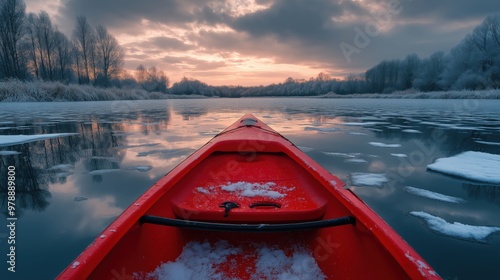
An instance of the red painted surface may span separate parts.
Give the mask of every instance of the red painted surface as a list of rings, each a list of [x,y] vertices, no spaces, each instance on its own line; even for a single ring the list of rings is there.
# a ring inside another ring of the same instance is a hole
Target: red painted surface
[[[297,243],[308,247],[325,275],[330,279],[441,279],[430,266],[388,225],[364,203],[348,190],[344,189],[341,181],[320,166],[283,137],[260,121],[251,126],[242,125],[242,120],[255,117],[246,115],[202,147],[155,184],[110,225],[86,250],[59,275],[58,279],[123,279],[134,274],[143,276],[152,271],[162,263],[176,260],[186,243],[194,240],[214,242],[221,239],[243,248],[243,253],[233,258],[240,263],[240,269],[229,272],[231,276],[248,279],[253,269],[242,257],[254,255],[251,244],[263,243],[286,250]],[[139,225],[138,220],[142,215],[152,215],[181,219],[233,223],[284,223],[330,219],[348,215],[356,216],[356,224],[330,228],[286,233],[244,233],[199,231],[147,224]],[[244,196],[236,192],[223,191],[222,186],[241,181],[262,184],[273,182],[269,190],[284,194],[280,197]],[[230,210],[228,217],[224,217],[224,209],[218,206],[225,201],[234,201],[241,207]],[[249,207],[254,203],[271,203],[277,204],[281,207]]]

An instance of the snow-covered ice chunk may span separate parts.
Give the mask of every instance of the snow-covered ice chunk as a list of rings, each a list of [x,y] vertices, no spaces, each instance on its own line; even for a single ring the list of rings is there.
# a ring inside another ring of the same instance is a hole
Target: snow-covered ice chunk
[[[349,132],[348,133],[348,134],[353,135],[368,135],[368,134],[360,132],[351,131]]]
[[[437,159],[434,163],[427,166],[428,169],[434,171],[476,181],[495,184],[500,184],[500,155],[472,151],[468,151],[451,157]]]
[[[405,154],[392,153],[392,154],[389,155],[396,157],[403,158],[409,157]]]
[[[386,174],[372,173],[351,173],[351,183],[356,186],[367,186],[382,187],[384,184],[389,182],[388,178],[387,178]]]
[[[360,154],[356,153],[347,153],[331,152],[323,152],[323,154],[330,156],[336,156],[346,158],[354,158],[358,155]]]
[[[274,199],[281,198],[286,196],[286,194],[276,191],[276,183],[272,182],[262,183],[264,184],[257,183],[253,183],[240,181],[235,183],[229,183],[221,187],[222,190],[230,192],[236,192],[239,196],[250,197],[255,197],[259,196],[264,197],[268,197]],[[291,190],[289,189],[285,188],[287,190]]]
[[[458,203],[463,203],[467,201],[463,199],[456,197],[445,195],[440,193],[434,192],[428,190],[407,186],[405,189],[407,192],[415,195],[432,199],[445,202]]]
[[[419,134],[422,133],[421,131],[412,129],[406,129],[402,130],[402,132],[409,133]]]
[[[370,145],[378,147],[389,148],[397,148],[403,146],[400,144],[389,144],[378,142],[369,142]]]
[[[464,224],[458,222],[450,223],[445,220],[441,218],[422,211],[411,211],[410,215],[424,219],[431,230],[440,234],[466,240],[470,240],[480,242],[486,242],[486,238],[491,234],[496,232],[500,232],[500,227],[483,226],[479,226]]]
[[[9,146],[27,143],[36,141],[49,139],[69,136],[78,135],[78,133],[59,133],[55,134],[50,134],[28,135],[0,135],[0,146]]]
[[[352,158],[344,160],[345,162],[352,163],[367,163],[367,161],[363,159],[357,158]]]

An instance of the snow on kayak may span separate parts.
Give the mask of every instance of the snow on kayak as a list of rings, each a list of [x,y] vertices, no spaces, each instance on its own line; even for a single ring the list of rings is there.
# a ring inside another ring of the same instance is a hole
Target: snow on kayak
[[[222,265],[236,266],[238,264],[231,260],[236,255],[244,253],[244,249],[238,246],[232,246],[226,241],[221,240],[212,245],[208,241],[200,242],[192,241],[185,245],[181,254],[175,261],[166,263],[159,266],[152,272],[148,273],[147,276],[156,279],[176,279],[180,280],[203,279],[235,279],[230,275],[232,271],[239,271],[235,268],[224,271],[218,268]],[[305,248],[296,245],[289,257],[282,249],[264,244],[254,244],[252,250],[245,255],[247,262],[247,270],[253,271],[251,279],[294,279],[313,280],[325,279],[326,277],[318,266],[311,253]]]

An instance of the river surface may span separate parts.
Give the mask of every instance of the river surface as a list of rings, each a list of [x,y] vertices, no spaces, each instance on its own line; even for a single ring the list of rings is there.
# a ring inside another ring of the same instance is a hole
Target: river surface
[[[24,140],[22,144],[6,143],[0,144],[1,215],[0,220],[0,279],[52,279],[68,265],[127,207],[156,181],[215,135],[246,113],[252,113],[290,140],[330,172],[337,175],[384,219],[446,279],[498,279],[500,275],[500,232],[494,230],[500,225],[500,184],[480,182],[429,171],[426,167],[439,158],[454,156],[467,150],[500,155],[500,101],[444,100],[294,99],[250,98],[246,99],[224,99],[38,103],[0,103],[0,135],[35,135],[69,133],[44,140]],[[15,166],[16,197],[15,204],[15,273],[8,272],[9,235],[8,220],[7,170],[9,166]],[[481,225],[494,231],[480,240],[457,235],[452,231],[476,231]],[[437,219],[444,219],[444,231],[437,230],[416,213],[426,213]],[[419,195],[413,190],[422,190],[451,197],[456,200],[450,202]],[[354,184],[360,174],[374,174],[366,185]]]

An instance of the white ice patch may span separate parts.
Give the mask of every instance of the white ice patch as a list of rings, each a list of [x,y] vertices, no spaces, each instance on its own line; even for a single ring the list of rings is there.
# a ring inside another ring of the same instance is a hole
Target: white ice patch
[[[76,268],[80,263],[77,261],[72,264],[72,268]]]
[[[392,154],[389,155],[400,158],[404,158],[409,157],[405,154],[399,154],[396,153]]]
[[[210,194],[210,191],[208,189],[201,187],[197,187],[196,190],[201,193],[206,194]]]
[[[239,196],[250,197],[255,197],[259,196],[264,197],[268,197],[274,199],[285,197],[286,195],[285,193],[281,193],[273,189],[277,185],[273,182],[268,182],[263,184],[257,183],[253,183],[240,181],[235,183],[229,183],[221,187],[222,190],[230,192],[236,192]],[[284,190],[292,190],[288,189],[284,188]]]
[[[378,142],[369,142],[370,145],[378,147],[389,148],[397,148],[403,146],[400,144],[389,144]]]
[[[469,225],[456,222],[452,223],[449,223],[445,220],[441,218],[427,213],[422,211],[413,211],[409,213],[415,217],[419,217],[425,220],[430,229],[440,234],[452,237],[480,242],[486,242],[486,238],[491,234],[496,232],[500,232],[500,227],[480,226]]]
[[[348,159],[344,160],[345,162],[352,163],[367,163],[367,161],[363,159],[355,158],[350,158],[352,159]]]
[[[212,245],[208,242],[193,242],[186,243],[179,257],[175,260],[161,265],[152,272],[147,274],[148,277],[159,279],[191,280],[198,279],[216,280],[233,279],[231,272],[237,271],[240,265],[230,257],[234,255],[243,253],[242,248],[230,245],[227,241],[219,241]],[[261,279],[278,280],[283,279],[312,280],[325,279],[326,277],[320,269],[312,255],[307,249],[297,246],[294,248],[291,256],[287,256],[283,250],[262,244],[255,244],[255,259],[250,256],[250,261],[246,265],[248,270],[255,266],[255,272],[252,274],[250,279]],[[220,264],[229,265],[229,269],[221,270],[219,268]]]
[[[493,145],[500,146],[500,142],[493,142],[483,141],[477,140],[479,141],[474,141],[477,143],[487,145]]]
[[[486,183],[500,184],[500,155],[479,152],[469,151],[450,157],[437,159],[435,163],[428,165],[427,168],[434,171],[463,178]]]
[[[347,153],[331,152],[323,152],[323,154],[330,156],[336,156],[346,158],[354,158],[358,155],[360,154],[356,153]]]
[[[3,146],[9,146],[27,143],[36,141],[49,139],[69,136],[78,135],[78,133],[59,133],[57,134],[51,134],[29,135],[0,135],[0,147]]]
[[[450,196],[427,190],[413,187],[409,186],[408,185],[405,189],[408,193],[423,197],[429,198],[435,200],[446,202],[455,203],[464,203],[467,201],[461,198]]]
[[[405,129],[403,130],[402,131],[402,132],[409,133],[419,134],[423,132],[417,130],[411,129]]]
[[[386,174],[368,173],[351,173],[351,183],[356,186],[367,186],[382,187],[384,184],[389,182],[388,178],[387,178]]]

